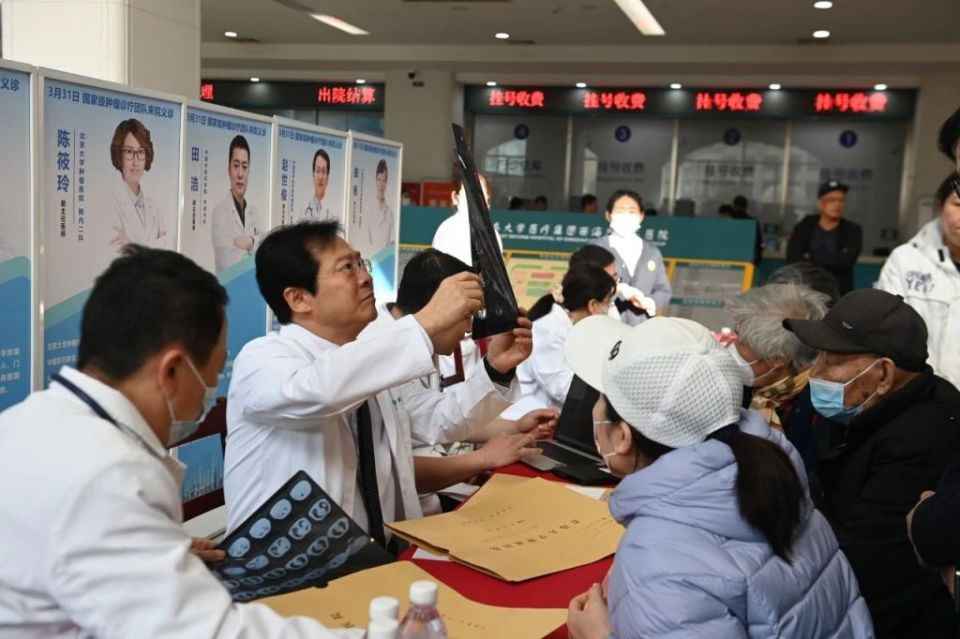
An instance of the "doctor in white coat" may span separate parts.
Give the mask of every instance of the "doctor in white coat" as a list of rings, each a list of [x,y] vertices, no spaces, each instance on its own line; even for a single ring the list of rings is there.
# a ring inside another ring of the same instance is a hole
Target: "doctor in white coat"
[[[534,405],[562,409],[574,375],[566,361],[564,349],[568,333],[577,322],[592,315],[607,315],[613,304],[613,298],[616,293],[616,281],[603,268],[590,264],[577,264],[565,274],[558,299],[548,293],[536,303],[529,313],[533,323],[534,345],[532,356],[520,365],[518,373],[524,398],[530,398]]]
[[[304,470],[350,515],[376,539],[385,544],[383,522],[418,517],[421,511],[415,483],[412,454],[412,431],[431,442],[457,441],[470,436],[470,423],[453,416],[464,409],[412,394],[406,384],[432,372],[434,351],[451,330],[463,335],[463,327],[482,306],[482,290],[478,276],[466,272],[445,280],[429,304],[417,314],[400,319],[380,333],[362,340],[356,339],[377,314],[368,262],[337,235],[337,224],[326,222],[278,228],[266,238],[257,255],[257,278],[266,301],[282,325],[281,330],[249,342],[235,358],[227,409],[228,430],[224,487],[230,531],[235,528],[297,471]],[[504,374],[525,359],[531,348],[529,327],[507,334],[499,366]]]
[[[149,130],[138,120],[131,118],[120,123],[116,129],[110,146],[111,162],[120,173],[121,179],[110,194],[110,200],[115,216],[112,226],[113,233],[111,243],[119,251],[130,242],[156,248],[173,248],[172,239],[153,199],[146,196],[141,183],[144,173],[151,169],[154,159],[154,148]]]
[[[558,414],[556,410],[537,410],[521,413],[516,420],[495,419],[519,397],[517,376],[512,370],[502,374],[496,369],[509,342],[504,336],[495,336],[485,358],[462,383],[442,387],[439,375],[433,373],[390,391],[405,395],[403,403],[413,416],[422,413],[419,407],[436,405],[448,415],[448,423],[470,423],[469,433],[464,442],[436,447],[433,432],[422,435],[418,430],[419,420],[411,424],[416,482],[424,515],[440,513],[442,506],[436,492],[450,493],[459,501],[477,489],[461,483],[488,471],[517,462],[523,456],[537,453],[532,446],[535,440],[552,437]],[[434,249],[427,249],[413,257],[405,266],[397,293],[397,303],[379,304],[377,318],[359,335],[361,340],[380,334],[402,318],[415,314],[426,306],[446,278],[470,270],[462,261]],[[457,346],[463,333],[471,329],[472,318],[446,334],[443,340],[437,340],[437,353],[450,353]],[[473,449],[473,444],[484,444],[483,448]],[[511,392],[504,393],[508,385]]]
[[[230,181],[230,192],[213,210],[212,238],[214,250],[216,272],[221,272],[248,256],[252,256],[267,230],[265,222],[260,217],[260,213],[246,201],[245,194],[248,187],[249,171],[251,159],[249,146],[243,135],[237,135],[232,140],[229,148],[228,173]]]
[[[208,406],[226,357],[225,291],[210,274],[180,254],[133,245],[98,278],[83,311],[78,370],[64,366],[48,387],[0,415],[0,523],[0,544],[4,549],[0,572],[0,636],[33,639],[149,637],[159,639],[190,637],[237,639],[244,637],[329,639],[337,635],[311,618],[283,618],[264,605],[232,603],[230,595],[191,549],[191,538],[183,531],[180,493],[184,467],[165,448],[191,434]]]
[[[308,220],[312,221],[339,220],[339,214],[331,211],[329,207],[323,201],[329,181],[330,165],[329,154],[323,149],[319,149],[314,153],[312,171],[314,191],[314,195],[299,219],[295,219],[294,222]]]

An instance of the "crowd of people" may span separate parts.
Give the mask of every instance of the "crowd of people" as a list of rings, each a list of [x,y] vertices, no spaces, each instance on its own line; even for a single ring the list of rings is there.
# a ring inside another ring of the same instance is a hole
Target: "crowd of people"
[[[859,252],[859,231],[843,223],[842,183],[821,186],[821,213],[799,224],[788,252],[798,257],[759,286],[727,300],[732,332],[721,336],[690,320],[663,316],[672,294],[660,251],[638,235],[645,213],[639,194],[617,190],[604,207],[611,233],[574,252],[560,286],[518,319],[512,331],[489,338],[461,384],[443,385],[439,359],[461,346],[485,300],[482,279],[471,270],[465,190],[455,189],[458,211],[438,234],[442,246],[421,252],[405,266],[393,304],[375,300],[369,262],[339,235],[336,221],[308,221],[275,229],[262,239],[255,253],[256,284],[281,327],[231,355],[224,482],[228,532],[234,530],[295,473],[304,469],[382,548],[397,555],[405,546],[384,524],[442,511],[438,492],[538,452],[538,440],[551,437],[574,375],[599,392],[591,426],[599,457],[619,483],[609,499],[610,512],[626,530],[607,578],[570,602],[567,625],[572,639],[666,636],[757,637],[946,637],[955,635],[954,578],[960,547],[960,359],[955,347],[960,331],[960,178],[953,172],[936,193],[941,215],[890,256],[876,289],[854,289],[847,274]],[[0,489],[0,542],[9,550],[0,566],[0,634],[21,637],[344,637],[311,619],[281,617],[263,604],[236,604],[204,564],[223,555],[183,532],[180,489],[185,468],[166,450],[193,434],[214,400],[219,376],[227,364],[227,293],[214,276],[176,252],[130,244],[97,279],[82,312],[78,365],[53,375],[50,386],[0,415],[0,465],[8,474]],[[944,124],[939,147],[956,162],[960,111]],[[510,419],[504,412],[518,404],[527,408]]]

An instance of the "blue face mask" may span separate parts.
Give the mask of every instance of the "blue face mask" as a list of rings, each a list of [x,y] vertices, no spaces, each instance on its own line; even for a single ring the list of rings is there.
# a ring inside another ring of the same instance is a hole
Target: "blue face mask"
[[[877,359],[853,378],[845,383],[810,377],[809,381],[811,393],[811,401],[816,412],[826,418],[848,425],[852,420],[863,412],[863,406],[876,395],[876,391],[865,400],[856,406],[845,407],[845,388],[863,375],[881,360]]]
[[[186,357],[186,362],[204,389],[204,396],[202,412],[195,420],[177,420],[170,399],[165,397],[166,402],[171,419],[170,429],[166,445],[170,446],[191,436],[196,432],[216,403],[217,387],[207,387],[195,366],[190,359]]]

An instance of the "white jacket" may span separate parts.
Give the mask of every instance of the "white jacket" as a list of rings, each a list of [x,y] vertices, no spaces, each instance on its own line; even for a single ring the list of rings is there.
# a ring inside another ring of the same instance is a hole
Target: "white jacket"
[[[911,241],[895,249],[882,268],[878,288],[902,296],[923,318],[927,326],[929,358],[928,362],[937,374],[960,388],[960,275],[950,256],[949,250],[945,247],[939,218],[926,224]]]
[[[228,192],[225,198],[214,207],[212,217],[212,237],[215,259],[215,269],[218,273],[237,263],[246,257],[254,255],[258,246],[268,230],[265,222],[260,216],[258,211],[248,202],[245,210],[244,223],[241,222],[232,193]],[[251,236],[255,239],[253,246],[248,252],[236,247],[233,240],[240,236]]]
[[[530,357],[520,365],[517,372],[521,385],[521,392],[525,399],[530,398],[535,406],[561,409],[566,398],[573,376],[573,372],[566,362],[564,355],[564,347],[567,336],[573,326],[568,313],[560,304],[554,303],[549,313],[533,322],[533,351]]]
[[[247,343],[235,360],[227,404],[228,437],[226,446],[224,488],[228,515],[228,530],[233,530],[297,471],[304,470],[350,515],[363,525],[367,517],[357,489],[357,453],[351,422],[356,406],[374,396],[393,459],[392,471],[400,493],[398,508],[406,519],[422,515],[414,478],[412,451],[414,430],[418,439],[429,444],[457,442],[470,436],[474,407],[468,400],[461,405],[459,395],[437,393],[419,379],[435,372],[430,339],[411,315],[364,334],[361,339],[338,347],[293,324]],[[377,463],[379,485],[390,480],[391,469]],[[498,390],[488,379],[482,396],[471,398],[477,402]],[[393,513],[383,512],[385,522],[394,520]]]
[[[174,247],[173,238],[152,198],[147,198],[141,184],[141,192],[144,208],[143,215],[139,214],[135,204],[136,198],[125,183],[121,180],[111,193],[111,202],[116,216],[112,226],[125,234],[130,242],[154,248],[160,248],[169,249]],[[111,229],[111,238],[115,235],[115,231]]]
[[[480,364],[467,374],[465,381],[440,390],[440,378],[436,371],[396,388],[390,391],[404,397],[402,403],[408,410],[420,415],[441,411],[439,417],[449,431],[455,429],[468,433],[494,419],[520,397],[520,384],[515,378],[508,389],[497,385],[489,377],[480,358]],[[418,456],[433,456],[435,443],[454,443],[449,433],[438,434],[432,427],[422,428],[422,422],[419,418],[411,423],[412,433],[413,453]],[[378,308],[378,316],[357,338],[361,340],[385,333],[395,321],[385,304]],[[421,509],[425,515],[437,514],[441,511],[439,499],[434,492],[420,495]]]
[[[92,397],[112,418],[131,429],[129,433],[98,417],[87,405],[58,383],[0,414],[0,468],[4,469],[0,490],[0,547],[4,548],[0,568],[0,637],[22,639],[77,638],[122,639],[133,637],[170,638],[310,637],[329,639],[336,636],[311,618],[283,618],[259,604],[233,604],[228,593],[202,562],[189,551],[191,540],[181,527],[182,509],[179,495],[184,467],[170,456],[134,406],[123,394],[71,368],[62,368],[60,374]]]
[[[464,207],[458,209],[455,213],[443,221],[437,229],[432,241],[432,247],[440,251],[457,258],[472,267],[471,237],[468,210]],[[494,229],[495,236],[499,247],[503,252],[503,243],[499,233]]]

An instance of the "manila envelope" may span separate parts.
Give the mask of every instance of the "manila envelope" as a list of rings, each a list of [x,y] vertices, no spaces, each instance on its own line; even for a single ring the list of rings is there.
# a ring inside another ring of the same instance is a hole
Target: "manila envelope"
[[[562,609],[503,608],[481,604],[464,597],[409,561],[400,561],[352,574],[332,581],[324,588],[313,588],[257,600],[284,616],[307,616],[318,620],[331,628],[365,628],[369,621],[369,601],[378,596],[391,596],[401,602],[401,613],[406,611],[410,583],[420,580],[430,580],[439,584],[438,608],[445,623],[449,639],[487,639],[503,637],[514,639],[541,639],[565,623],[567,611]]]
[[[614,553],[623,534],[623,528],[610,517],[607,504],[577,493],[560,484],[537,478],[521,481],[495,481],[497,475],[458,511],[425,518],[387,524],[397,535],[435,554],[448,554],[454,560],[506,581],[521,581],[592,563]]]

